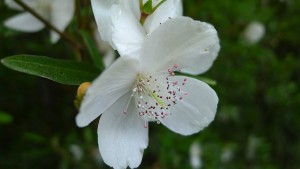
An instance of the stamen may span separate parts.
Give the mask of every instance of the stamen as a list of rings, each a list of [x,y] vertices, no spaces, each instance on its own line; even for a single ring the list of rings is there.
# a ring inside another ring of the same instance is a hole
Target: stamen
[[[188,94],[187,92],[184,92],[184,87],[187,82],[187,78],[185,78],[181,81],[173,80],[172,76],[175,76],[175,71],[180,71],[179,64],[173,64],[172,68],[168,68],[167,71],[161,72],[157,72],[156,74],[148,75],[139,75],[139,78],[136,83],[132,91],[132,97],[134,97],[136,107],[138,111],[140,117],[145,120],[145,127],[149,127],[146,124],[149,121],[154,121],[160,124],[160,119],[165,118],[173,113],[169,112],[170,107],[175,105],[184,99]],[[125,110],[127,110],[130,100],[127,105]]]
[[[148,123],[145,119],[144,124],[144,128],[148,128]]]
[[[132,93],[125,108],[123,111],[123,112],[126,116],[128,113],[127,111],[130,103],[132,99],[132,98],[136,92],[137,90],[135,87],[133,90],[132,88]]]

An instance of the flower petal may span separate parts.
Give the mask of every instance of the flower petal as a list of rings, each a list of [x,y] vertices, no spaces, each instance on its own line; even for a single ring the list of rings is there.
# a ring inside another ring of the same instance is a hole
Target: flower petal
[[[110,47],[108,50],[107,48],[107,50],[103,57],[103,62],[105,66],[105,67],[109,67],[115,60],[116,59],[116,55],[115,50],[112,50],[114,49]]]
[[[112,42],[118,51],[121,56],[128,55],[132,55],[132,53],[137,51],[142,45],[142,41],[143,41],[145,37],[145,33],[143,28],[139,22],[134,16],[132,12],[131,12],[123,6],[121,5],[114,5],[113,4],[111,14],[112,12]]]
[[[180,0],[167,0],[167,1],[160,5],[155,11],[152,15],[148,16],[144,24],[144,27],[147,33],[150,33],[157,28],[160,24],[164,22],[170,18],[174,18],[180,16],[182,16],[183,12],[182,1]]]
[[[181,71],[185,73],[196,75],[206,72],[212,65],[214,61],[218,55],[220,48],[220,47],[219,43],[214,43],[216,44],[212,45],[205,49],[203,49],[208,51],[203,53],[202,53],[200,57],[199,55],[196,59],[195,57],[194,63],[187,67],[182,69]]]
[[[140,10],[140,4],[138,0],[130,0],[132,1],[124,0],[120,0],[120,4],[124,6],[127,9],[132,12],[136,19],[137,20],[141,19],[140,18],[141,13]]]
[[[88,89],[81,106],[80,111],[76,118],[76,122],[79,127],[83,127],[86,126],[110,107],[113,103],[117,102],[120,97],[121,97],[129,91],[131,86],[135,80],[137,75],[137,71],[139,67],[139,63],[138,60],[130,57],[124,57],[118,59],[95,80],[93,82],[89,89]]]
[[[23,11],[23,8],[19,5],[13,0],[5,0],[5,3],[9,8],[21,11]]]
[[[195,79],[182,76],[175,76],[170,78],[170,80],[177,81],[179,82],[184,80],[185,77],[187,79],[186,84],[181,89],[188,93],[182,100],[178,100],[177,104],[169,107],[170,115],[160,119],[163,124],[170,129],[175,132],[184,135],[188,135],[193,134],[198,132],[208,125],[214,119],[217,108],[218,98],[214,90],[209,87],[208,85],[201,81]]]
[[[65,1],[57,0],[53,0],[52,5],[51,18],[51,23],[57,28],[61,31],[63,32],[67,26],[71,21],[73,17],[75,11],[75,7],[74,0],[63,0]],[[51,31],[51,42],[54,43],[55,43],[59,40],[60,36],[56,33],[53,31]]]
[[[98,28],[100,35],[103,40],[108,42],[111,43],[111,9],[112,5],[118,3],[118,0],[91,0],[91,3],[94,15]]]
[[[131,94],[130,92],[125,95],[116,103],[111,106],[108,110],[104,112],[100,119],[98,130],[98,140],[100,152],[103,159],[105,163],[114,168],[127,168],[128,165],[131,168],[136,168],[140,165],[142,158],[144,149],[148,146],[148,128],[144,128],[144,120],[139,117],[138,113],[133,100],[128,109],[128,113],[124,115],[123,111],[127,104]]]
[[[176,17],[178,18],[170,19],[165,22],[151,33],[144,41],[142,49],[141,63],[144,70],[152,72],[164,70],[171,67],[175,64],[178,64],[183,70],[189,70],[189,73],[196,74],[202,73],[208,69],[212,64],[217,55],[219,48],[219,39],[216,31],[212,25],[199,21],[195,21],[190,18],[186,17]],[[190,70],[189,67],[194,68]],[[158,59],[161,62],[157,62]]]
[[[39,31],[44,28],[44,24],[37,19],[29,13],[25,12],[17,15],[10,18],[5,21],[4,20],[4,25],[9,28],[12,29],[19,31],[26,32],[35,32]]]

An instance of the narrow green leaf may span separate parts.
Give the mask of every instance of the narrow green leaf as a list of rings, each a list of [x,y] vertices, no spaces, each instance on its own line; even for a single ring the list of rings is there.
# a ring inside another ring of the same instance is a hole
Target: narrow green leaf
[[[100,69],[100,70],[104,70],[105,66],[104,65],[103,60],[100,54],[95,42],[92,38],[89,33],[83,30],[79,32],[81,33],[81,35],[86,46],[87,47],[91,57],[96,67]]]
[[[24,134],[23,132],[23,137],[27,140],[29,141],[38,143],[47,142],[47,139],[43,136],[37,133],[29,132],[25,132]]]
[[[13,121],[13,117],[8,113],[1,111],[0,112],[0,124],[8,124],[12,122]]]
[[[200,78],[199,76],[195,78],[198,79],[208,84],[208,85],[212,85],[213,86],[217,84],[218,83],[214,80],[209,78],[201,77]]]
[[[29,55],[23,54],[25,55],[20,55],[10,56],[5,58],[1,60],[2,64],[11,69],[21,72],[49,79],[62,84],[73,85],[78,85],[84,82],[89,82],[93,80],[98,74],[99,70],[91,66],[80,63],[75,61],[55,59],[43,56],[39,56]]]
[[[192,75],[180,72],[176,72],[176,75],[181,75],[197,79],[202,81],[208,84],[209,85],[213,86],[217,84],[218,83],[214,80],[209,78],[203,77],[196,75]]]

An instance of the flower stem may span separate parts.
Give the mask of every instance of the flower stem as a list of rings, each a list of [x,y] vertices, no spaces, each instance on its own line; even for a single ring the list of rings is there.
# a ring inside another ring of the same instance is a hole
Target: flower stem
[[[78,23],[78,26],[80,30],[83,26],[83,23],[81,17],[80,11],[81,3],[80,2],[82,1],[76,1],[75,3],[76,7],[75,10],[76,8],[75,12]]]
[[[14,0],[17,4],[21,6],[22,8],[30,13],[34,16],[44,24],[45,24],[45,26],[57,33],[66,40],[72,45],[77,48],[82,48],[81,45],[74,40],[66,34],[62,32],[59,30],[49,22],[36,12],[30,7],[25,3],[20,0]]]

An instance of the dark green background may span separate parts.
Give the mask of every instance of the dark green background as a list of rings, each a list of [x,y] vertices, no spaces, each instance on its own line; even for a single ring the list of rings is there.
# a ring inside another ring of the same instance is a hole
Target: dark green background
[[[235,168],[262,169],[296,169],[300,167],[300,140],[299,136],[300,126],[300,95],[299,91],[300,55],[300,0],[287,0],[283,1],[273,0],[184,0],[185,14],[195,19],[211,23],[217,28],[221,42],[221,51],[213,67],[204,76],[217,80],[217,85],[212,87],[217,91],[220,100],[216,118],[210,126],[201,132],[192,136],[184,137],[171,132],[163,126],[153,123],[150,127],[150,143],[144,154],[143,160],[140,168],[171,169],[191,168],[189,162],[189,147],[195,141],[201,143],[203,168],[214,168],[231,169]],[[97,119],[88,127],[81,129],[76,127],[74,119],[77,113],[73,103],[77,87],[61,85],[51,81],[12,71],[0,65],[0,111],[12,116],[12,121],[5,121],[0,116],[0,168],[52,168],[70,168],[74,169],[107,168],[103,163],[99,164],[95,162],[93,154],[97,153]],[[1,23],[0,28],[0,58],[21,53],[41,55],[64,59],[78,59],[76,52],[65,41],[61,40],[55,45],[49,44],[49,34],[47,30],[29,34],[17,32],[7,29]],[[242,33],[247,24],[255,20],[262,22],[266,28],[266,34],[258,44],[248,45],[242,38]],[[84,155],[80,161],[75,161],[68,148],[73,144],[77,144],[82,148]],[[0,23],[17,12],[6,8],[1,0],[0,5]],[[80,42],[78,30],[78,22],[75,17],[67,32]],[[224,150],[230,150],[233,154],[232,159],[224,163],[220,158]],[[93,17],[90,12],[85,12],[90,8],[82,8],[81,14],[90,19],[88,23],[93,21]],[[83,56],[88,55],[84,48]],[[89,63],[89,58],[83,60]],[[251,156],[248,151],[254,151]]]

